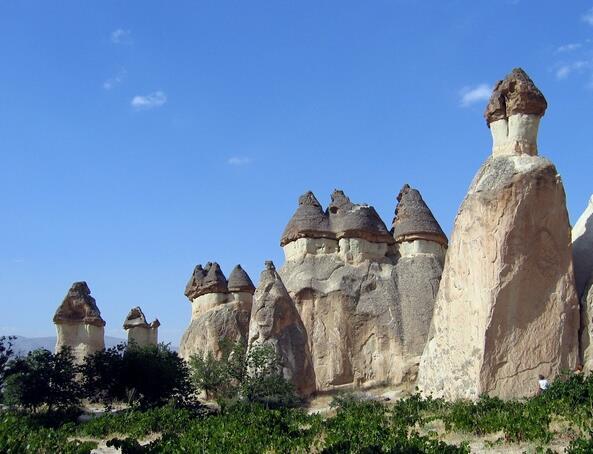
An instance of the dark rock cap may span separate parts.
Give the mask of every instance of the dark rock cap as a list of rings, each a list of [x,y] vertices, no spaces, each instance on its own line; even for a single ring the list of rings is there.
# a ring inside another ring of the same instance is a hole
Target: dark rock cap
[[[323,211],[321,205],[316,198],[313,192],[309,191],[299,197],[299,206],[287,225],[283,233],[280,244],[283,246],[292,241],[302,238],[335,238],[334,233],[330,229],[328,216]]]
[[[255,290],[254,284],[248,275],[243,269],[241,265],[237,265],[230,274],[228,282],[228,292],[247,292],[253,294]]]
[[[186,286],[184,293],[187,298],[191,300],[195,299],[204,279],[206,277],[207,271],[202,268],[201,264],[198,264],[195,268]]]
[[[206,275],[198,292],[198,296],[203,294],[212,293],[228,293],[228,288],[227,281],[218,263],[215,262],[207,265],[208,271]]]
[[[136,307],[131,309],[126,318],[123,325],[123,329],[129,329],[135,327],[149,327],[145,317],[140,307]]]
[[[330,221],[331,230],[335,233],[337,239],[346,238],[361,238],[372,242],[389,243],[393,243],[394,241],[380,217],[372,206],[353,204],[342,190],[334,190],[331,197],[332,201],[327,210]]]
[[[105,326],[105,322],[101,317],[100,313],[95,300],[90,294],[91,292],[86,282],[76,282],[72,285],[60,306],[58,308],[53,318],[53,322],[57,324],[64,323],[83,323],[101,327]]]
[[[541,92],[535,85],[522,68],[515,68],[505,79],[498,81],[495,87],[485,111],[484,116],[488,125],[494,121],[507,118],[512,115],[519,113],[543,116],[547,107],[547,101]]]
[[[419,191],[405,184],[402,188],[397,198],[398,204],[395,211],[395,216],[393,220],[392,234],[396,242],[411,241],[417,239],[423,239],[437,242],[446,246],[448,242],[447,238],[435,218],[431,211],[424,201]]]

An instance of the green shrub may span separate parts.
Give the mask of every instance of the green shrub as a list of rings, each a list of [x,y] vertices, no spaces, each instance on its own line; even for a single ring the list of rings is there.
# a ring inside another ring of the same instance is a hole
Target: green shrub
[[[6,367],[5,376],[4,399],[9,405],[18,406],[35,411],[45,405],[48,412],[57,409],[65,409],[79,405],[82,394],[80,386],[76,379],[78,368],[74,363],[74,359],[69,348],[65,348],[55,354],[43,349],[32,351],[25,357],[11,360]]]
[[[91,401],[104,403],[108,407],[115,401],[137,404],[143,407],[160,405],[172,398],[182,399],[190,393],[189,378],[189,373],[184,361],[164,343],[156,346],[139,347],[131,344],[126,348],[122,345],[110,349],[97,352],[87,357],[82,366],[83,385],[86,395]]]
[[[0,388],[1,390],[4,382],[4,378],[5,368],[7,364],[12,357],[13,356],[12,341],[15,338],[12,336],[7,337],[2,335],[0,338]]]
[[[33,419],[27,416],[23,416],[12,413],[4,412],[0,414],[0,452],[7,453],[29,453],[52,454],[56,453],[75,454],[90,453],[92,449],[97,448],[97,443],[91,442],[82,442],[75,440],[68,440],[71,432],[68,428],[63,429],[55,428],[48,428],[41,426]]]

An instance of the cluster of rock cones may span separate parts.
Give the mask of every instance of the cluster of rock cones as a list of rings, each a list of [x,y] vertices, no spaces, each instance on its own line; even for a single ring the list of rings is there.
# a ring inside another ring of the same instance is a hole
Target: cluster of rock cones
[[[593,325],[590,321],[593,304],[593,199],[571,234],[563,185],[553,163],[537,154],[537,131],[547,106],[546,99],[523,70],[516,69],[496,85],[484,116],[493,137],[493,151],[476,175],[458,213],[450,243],[417,189],[405,185],[399,193],[392,227],[389,231],[372,206],[352,203],[343,191],[335,190],[325,211],[312,192],[304,193],[280,240],[286,259],[279,271],[268,261],[256,287],[239,264],[227,280],[217,262],[195,268],[184,292],[192,306],[192,321],[181,339],[180,354],[186,359],[192,355],[221,354],[222,340],[244,343],[248,349],[259,344],[270,344],[280,357],[284,374],[302,396],[340,389],[409,384],[418,386],[423,393],[448,398],[476,398],[483,393],[510,399],[534,394],[538,373],[553,379],[563,368],[574,368],[580,361],[587,368],[593,367]],[[101,329],[104,324],[85,283],[83,304],[69,304],[59,309],[54,320],[58,327],[69,326],[74,318],[86,329]],[[136,312],[129,316],[129,327],[149,325]]]

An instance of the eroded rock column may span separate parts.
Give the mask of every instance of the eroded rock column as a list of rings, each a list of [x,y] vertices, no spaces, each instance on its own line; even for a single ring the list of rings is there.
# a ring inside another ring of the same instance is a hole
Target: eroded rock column
[[[128,332],[128,344],[140,347],[153,346],[158,344],[158,328],[160,325],[159,319],[155,319],[152,323],[148,323],[140,307],[136,307],[131,309],[124,322],[123,327]]]
[[[82,362],[86,356],[104,348],[104,330],[105,322],[101,317],[100,312],[88,286],[86,282],[75,282],[70,289],[53,317],[53,321],[56,326],[57,333],[56,352],[60,351],[64,346],[70,347],[77,362]]]
[[[536,127],[547,106],[545,99],[523,70],[515,69],[506,79],[497,84],[485,114],[494,138],[492,155],[479,170],[457,215],[436,302],[431,333],[421,361],[418,385],[424,393],[449,398],[476,398],[482,393],[510,399],[531,395],[537,390],[537,374],[553,379],[563,368],[574,367],[577,358],[579,317],[572,265],[570,230],[563,185],[554,165],[545,158],[537,156]]]

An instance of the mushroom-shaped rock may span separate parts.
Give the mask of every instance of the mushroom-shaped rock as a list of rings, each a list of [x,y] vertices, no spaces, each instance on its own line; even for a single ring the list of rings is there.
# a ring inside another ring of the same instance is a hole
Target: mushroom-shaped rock
[[[204,279],[206,277],[207,271],[203,269],[201,264],[198,264],[195,268],[186,286],[184,293],[185,295],[190,301],[196,298],[198,295]]]
[[[203,294],[210,293],[226,293],[228,290],[228,286],[227,281],[218,263],[214,262],[209,267],[207,273],[202,282],[197,294],[198,296]]]
[[[328,216],[324,212],[313,192],[309,191],[299,197],[299,206],[287,225],[281,239],[281,247],[300,238],[335,238],[334,234],[330,229]]]
[[[255,293],[249,329],[249,350],[258,345],[271,345],[280,359],[283,374],[285,378],[293,383],[297,392],[303,396],[309,395],[315,391],[315,377],[309,349],[307,333],[295,305],[276,270],[272,262],[266,262],[266,268],[261,274],[259,283]]]
[[[556,168],[548,159],[538,156],[533,147],[535,135],[529,137],[529,127],[536,125],[546,106],[542,95],[522,71],[516,70],[494,90],[502,94],[508,123],[507,143],[500,143],[493,126],[507,127],[505,118],[497,119],[496,109],[492,108],[493,153],[479,169],[457,214],[437,295],[429,338],[421,360],[418,377],[418,387],[424,393],[449,399],[476,398],[483,394],[505,398],[521,398],[534,394],[533,377],[540,373],[553,380],[563,369],[574,367],[578,356],[579,306],[574,283],[570,231],[564,188]]]
[[[228,284],[228,292],[246,292],[252,294],[255,292],[255,287],[252,281],[249,276],[240,265],[236,265],[229,277]]]
[[[398,204],[395,211],[395,216],[393,220],[393,235],[396,242],[400,243],[405,241],[424,240],[433,241],[445,246],[447,245],[447,239],[439,224],[431,211],[424,201],[419,191],[405,184],[401,190],[397,198]]]
[[[158,332],[157,330],[161,323],[156,319],[151,324],[147,323],[146,318],[139,306],[131,309],[123,325],[124,329],[128,331],[128,343],[143,347],[150,345],[156,345],[158,342]]]
[[[372,242],[393,244],[394,242],[385,225],[373,207],[368,205],[363,205],[353,204],[342,190],[335,190],[331,196],[332,201],[328,207],[328,211],[330,222],[330,227],[338,239],[347,238],[360,238]]]
[[[101,327],[105,326],[105,322],[101,317],[100,312],[96,304],[95,299],[91,296],[91,292],[86,282],[75,282],[71,287],[62,303],[58,308],[53,319],[54,323],[82,323]]]
[[[521,68],[516,68],[504,79],[497,83],[486,109],[484,116],[493,136],[493,155],[524,154],[537,155],[537,138],[539,123],[547,107],[547,103],[543,95],[526,73]]]
[[[82,362],[86,356],[104,348],[104,330],[105,322],[101,316],[95,300],[90,294],[90,290],[86,282],[75,282],[68,292],[62,303],[58,308],[53,318],[57,330],[56,353],[64,347],[70,347],[77,362]]]
[[[515,114],[531,114],[542,118],[547,108],[547,100],[522,68],[514,68],[510,74],[504,79],[497,82],[485,111],[484,116],[488,125],[495,121],[508,118]]]

